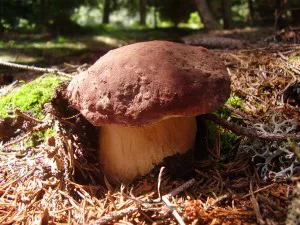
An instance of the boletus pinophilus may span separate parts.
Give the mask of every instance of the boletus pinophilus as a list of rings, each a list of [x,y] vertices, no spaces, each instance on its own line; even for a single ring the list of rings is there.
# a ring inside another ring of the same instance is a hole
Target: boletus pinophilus
[[[162,162],[164,158],[178,153],[183,154],[194,147],[197,128],[195,116],[211,112],[223,105],[230,95],[230,79],[225,66],[221,60],[202,47],[164,41],[151,41],[133,44],[111,50],[87,70],[76,76],[69,85],[67,91],[71,106],[79,110],[93,125],[101,127],[99,133],[99,159],[106,176],[115,181],[128,183],[138,176],[147,174],[156,164]]]

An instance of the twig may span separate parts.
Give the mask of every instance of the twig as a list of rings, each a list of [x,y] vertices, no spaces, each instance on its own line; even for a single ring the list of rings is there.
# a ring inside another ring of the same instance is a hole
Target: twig
[[[0,65],[5,66],[11,67],[19,69],[30,70],[40,72],[47,73],[51,73],[70,78],[74,77],[69,74],[62,72],[61,72],[56,69],[44,68],[32,66],[24,65],[8,62],[7,62],[0,60]]]
[[[125,216],[125,215],[129,215],[135,213],[139,208],[135,206],[134,207],[130,207],[119,211],[115,211],[109,214],[102,217],[96,221],[88,223],[91,225],[100,225],[109,223],[109,222]]]
[[[292,134],[283,134],[275,133],[261,132],[256,130],[252,128],[245,128],[241,126],[232,123],[213,114],[206,114],[202,116],[204,117],[202,118],[210,120],[213,122],[229,130],[238,135],[241,135],[246,136],[252,138],[258,138],[271,141],[282,141],[286,140],[291,139],[291,140],[300,141],[300,135]]]
[[[133,214],[134,212],[138,211],[139,207],[134,206],[118,211],[116,211],[104,216],[98,220],[97,220],[88,224],[93,225],[97,225],[106,224],[111,221],[115,220],[124,216],[127,215]],[[169,197],[174,196],[193,185],[195,183],[195,179],[191,179],[168,194],[163,196],[162,198],[166,198]],[[150,207],[150,206],[145,207],[144,205],[145,208]]]
[[[35,118],[31,116],[26,113],[23,112],[18,108],[15,109],[15,114],[21,117],[22,117],[27,120],[30,121],[37,123],[43,123],[43,121]]]
[[[285,212],[286,209],[285,209],[276,203],[271,200],[271,199],[264,196],[260,194],[258,194],[258,199],[259,201],[264,203],[264,204],[268,205],[272,208],[276,210],[276,211]]]
[[[161,167],[158,178],[158,183],[157,188],[159,197],[159,201],[161,201],[162,200],[160,188],[161,187],[161,183],[163,171],[165,168],[166,167]]]
[[[271,184],[266,186],[262,188],[258,189],[254,191],[253,190],[253,194],[255,194],[262,191],[270,188],[277,184],[278,183],[273,183]],[[251,196],[250,192],[249,194],[247,194],[240,198],[242,199],[246,198],[250,196]]]
[[[1,146],[0,145],[0,149],[4,149],[23,140],[29,136],[33,133],[39,131],[45,130],[51,127],[51,124],[49,122],[45,122],[43,123],[38,125],[32,128],[32,130],[31,130],[27,133],[19,138],[16,139],[12,141]]]
[[[254,195],[253,188],[253,183],[251,180],[250,185],[250,196],[251,194],[250,200],[256,215],[256,219],[258,224],[262,225],[266,223],[263,221],[259,206],[257,201]]]
[[[282,52],[277,51],[278,55],[285,61],[288,61],[288,57],[287,57],[281,53]]]
[[[176,219],[180,225],[185,225],[185,223],[179,214],[168,199],[168,196],[164,196],[163,195],[162,200],[166,205],[172,209],[172,213],[173,215]]]
[[[224,200],[229,198],[231,196],[227,194],[226,194],[224,195],[223,195],[214,200],[212,203],[205,207],[205,210],[209,210],[210,208],[214,206],[218,203]]]
[[[176,219],[180,225],[185,225],[184,221],[183,220],[179,214],[176,210],[171,203],[168,198],[169,196],[164,195],[166,196],[161,197],[161,189],[160,191],[162,177],[163,173],[163,171],[165,168],[166,167],[161,167],[158,178],[158,182],[157,189],[158,189],[159,201],[163,201],[171,210],[173,215]]]
[[[225,104],[224,106],[235,114],[244,119],[248,120],[252,122],[254,119],[252,118],[248,115],[232,106],[228,104]]]
[[[174,196],[185,190],[191,186],[197,181],[194,178],[186,182],[180,186],[169,193],[169,194],[163,196],[167,196],[169,197]]]

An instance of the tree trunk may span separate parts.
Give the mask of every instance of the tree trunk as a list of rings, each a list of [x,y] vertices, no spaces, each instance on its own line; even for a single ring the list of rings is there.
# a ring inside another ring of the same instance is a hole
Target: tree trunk
[[[207,0],[195,0],[195,3],[199,14],[203,23],[205,28],[210,29],[218,29],[218,27],[219,27],[217,22],[213,16],[208,5]]]
[[[147,0],[139,0],[139,4],[140,20],[140,25],[141,25],[145,26],[146,24],[146,8]]]
[[[252,24],[253,26],[254,14],[253,0],[248,0],[248,7],[249,11],[248,20],[251,26]]]
[[[222,10],[223,24],[223,28],[226,29],[231,29],[232,27],[232,20],[231,5],[231,1],[229,0],[222,0]]]
[[[275,29],[280,29],[285,28],[288,24],[286,19],[287,7],[287,0],[276,0],[275,3],[275,25],[274,23]]]
[[[102,21],[103,24],[107,24],[111,21],[109,19],[110,13],[110,0],[104,0],[103,16]]]
[[[300,25],[300,13],[299,9],[294,9],[296,10],[291,10],[292,21],[293,25]]]
[[[45,31],[48,25],[48,9],[50,5],[49,0],[40,0],[40,26],[43,31]]]
[[[3,5],[3,1],[0,1],[0,35],[4,32],[4,28],[2,22],[3,12],[4,8]]]
[[[154,0],[154,28],[157,29],[157,0]]]

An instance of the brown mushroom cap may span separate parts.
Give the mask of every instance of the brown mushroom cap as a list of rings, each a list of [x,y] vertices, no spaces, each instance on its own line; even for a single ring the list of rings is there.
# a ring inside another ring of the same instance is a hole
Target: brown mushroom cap
[[[68,93],[71,105],[76,108],[93,124],[97,126],[108,124],[118,124],[128,126],[140,126],[161,120],[168,117],[185,116],[193,116],[208,113],[213,111],[225,103],[229,96],[230,92],[230,80],[225,65],[205,48],[192,46],[164,41],[149,41],[128,45],[111,51],[102,57],[86,71],[76,76],[71,82],[68,87]]]

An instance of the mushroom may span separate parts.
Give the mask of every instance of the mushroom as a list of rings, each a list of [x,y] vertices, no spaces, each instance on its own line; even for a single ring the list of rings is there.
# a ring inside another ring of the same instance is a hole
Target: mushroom
[[[151,41],[132,44],[109,51],[87,70],[76,76],[69,84],[67,91],[71,106],[77,109],[95,126],[101,126],[99,133],[99,160],[106,176],[115,181],[128,183],[138,176],[145,175],[157,164],[163,161],[165,157],[184,153],[194,148],[197,127],[195,117],[196,115],[205,114],[213,111],[225,103],[230,94],[230,79],[223,63],[206,49],[198,46],[192,46],[164,41]]]

